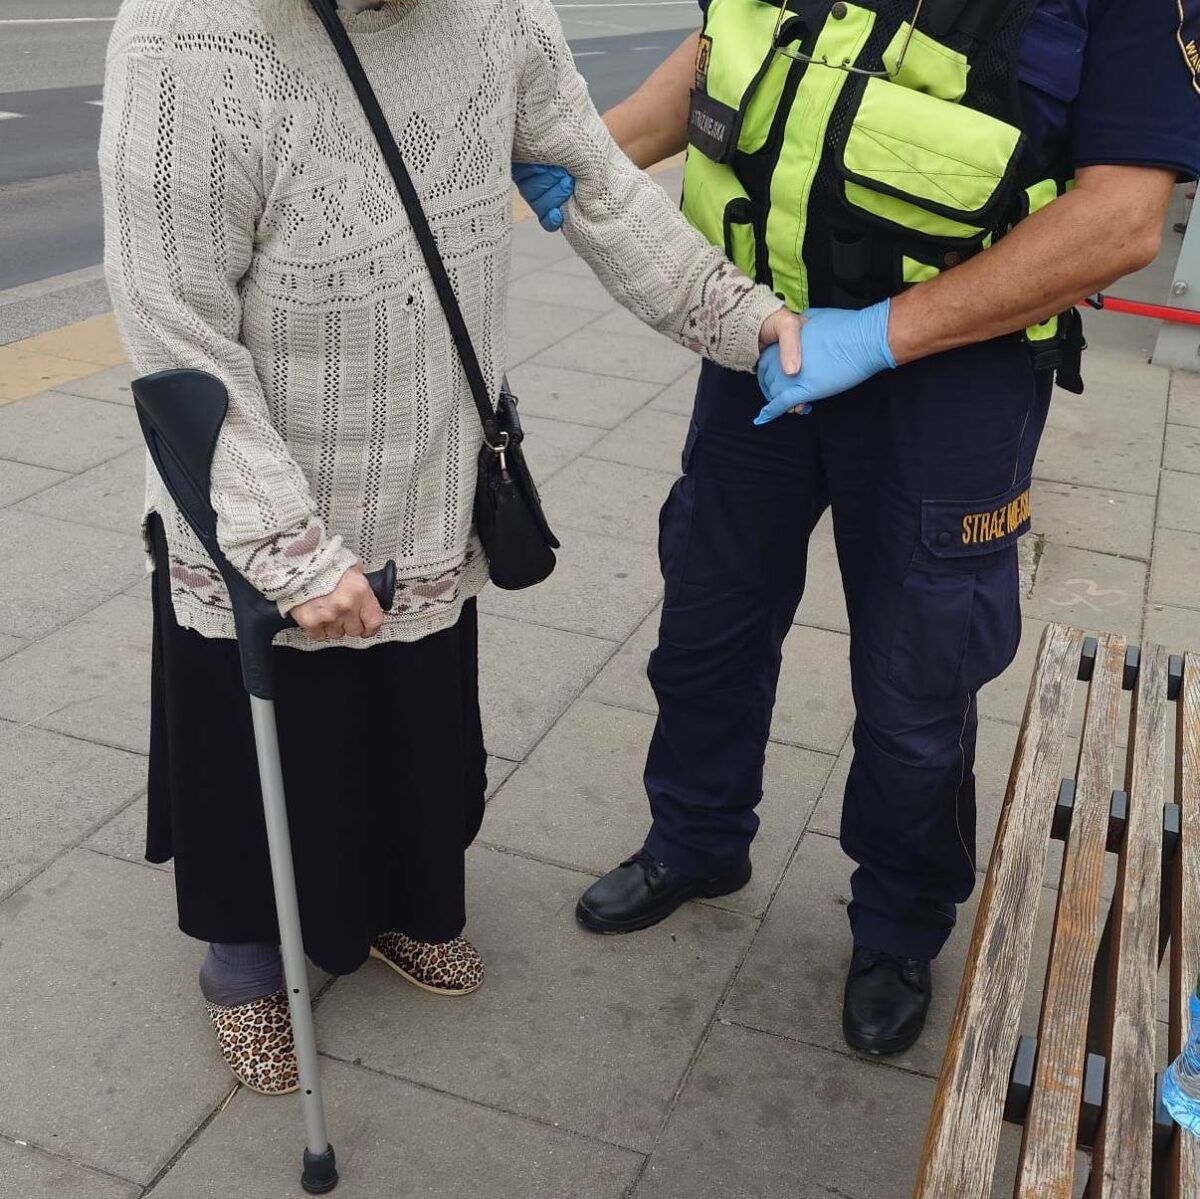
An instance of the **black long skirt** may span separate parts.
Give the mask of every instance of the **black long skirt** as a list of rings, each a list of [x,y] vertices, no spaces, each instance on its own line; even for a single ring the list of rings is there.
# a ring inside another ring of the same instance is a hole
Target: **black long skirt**
[[[456,626],[413,643],[382,643],[366,649],[329,648],[312,651],[276,647],[277,718],[305,947],[311,961],[332,973],[348,973],[364,962],[374,935],[393,930],[430,943],[459,936],[465,924],[464,851],[478,833],[484,809],[486,757],[478,708],[476,604],[470,600]],[[169,572],[161,524],[155,516],[150,529],[154,545],[152,696],[147,859],[155,863],[174,859],[180,929],[204,941],[275,943],[278,934],[251,718],[234,641],[205,638],[178,625],[171,606]]]

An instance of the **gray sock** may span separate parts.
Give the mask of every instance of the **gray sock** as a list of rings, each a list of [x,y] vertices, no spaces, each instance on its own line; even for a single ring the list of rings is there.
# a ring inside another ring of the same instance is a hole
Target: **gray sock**
[[[274,993],[282,988],[282,962],[278,946],[261,943],[212,943],[201,967],[199,979],[202,992],[209,1002],[223,1006],[238,1006]]]

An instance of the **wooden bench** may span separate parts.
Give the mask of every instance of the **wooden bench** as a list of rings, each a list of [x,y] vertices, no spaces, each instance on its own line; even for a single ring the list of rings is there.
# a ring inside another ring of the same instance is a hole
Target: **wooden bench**
[[[1088,1199],[1200,1199],[1200,1141],[1178,1133],[1160,1106],[1158,1062],[1175,1058],[1186,1032],[1187,1000],[1200,973],[1200,654],[1175,657],[1159,646],[1129,647],[1120,635],[1086,636],[1079,630],[1051,624],[1042,638],[913,1194],[919,1199],[986,1199],[994,1193],[1003,1120],[1023,1126],[1014,1195],[1022,1199],[1069,1199],[1078,1194],[1077,1149],[1091,1150]],[[1063,840],[1061,872],[1038,1026],[1021,1028],[1050,840]],[[1170,1007],[1168,1045],[1158,1044],[1157,979],[1166,947],[1170,948]],[[1078,763],[1072,778],[1061,778],[1074,704],[1086,689]],[[1106,916],[1103,898],[1106,856],[1116,854],[1116,885]],[[1122,690],[1132,690],[1126,751],[1119,749]],[[1176,733],[1174,752],[1167,750],[1173,714]]]

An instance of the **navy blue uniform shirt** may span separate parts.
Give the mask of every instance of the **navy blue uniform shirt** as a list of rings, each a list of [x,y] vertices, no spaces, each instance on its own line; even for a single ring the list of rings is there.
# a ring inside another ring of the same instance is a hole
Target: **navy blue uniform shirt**
[[[1033,148],[1043,162],[1066,161],[1072,168],[1108,164],[1161,166],[1175,171],[1183,179],[1200,175],[1200,0],[1041,0],[1023,35],[1019,57],[1025,126]]]
[[[1162,166],[1189,180],[1200,175],[1200,0],[1041,0],[1024,33],[1019,54],[1024,120],[1031,148],[1041,164],[1067,163],[1071,169],[1100,164]],[[708,0],[698,0],[703,11]]]

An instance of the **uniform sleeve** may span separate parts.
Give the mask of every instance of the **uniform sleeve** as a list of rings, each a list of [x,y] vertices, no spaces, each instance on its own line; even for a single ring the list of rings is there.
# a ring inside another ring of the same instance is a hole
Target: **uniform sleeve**
[[[222,138],[204,99],[192,93],[168,60],[147,55],[117,53],[108,64],[99,162],[104,199],[107,279],[119,325],[134,367],[141,373],[176,368],[200,369],[218,377],[228,390],[229,408],[213,459],[211,500],[218,517],[218,541],[232,565],[284,611],[298,603],[330,592],[356,557],[324,528],[305,477],[273,425],[251,355],[239,339],[242,315],[239,285],[250,264],[261,200],[242,162]]]
[[[734,369],[753,370],[760,353],[758,337],[762,322],[782,304],[767,288],[754,285],[686,221],[664,191],[620,152],[593,106],[585,84],[574,65],[556,14],[547,0],[516,0],[524,63],[519,82],[514,157],[516,161],[553,163],[568,169],[577,180],[574,198],[564,209],[564,233],[613,296],[648,325],[716,361]]]
[[[1176,171],[1183,178],[1195,178],[1200,172],[1200,49],[1200,0],[1096,0],[1091,6],[1081,88],[1073,110],[1072,157],[1075,167],[1108,164],[1159,166]]]

